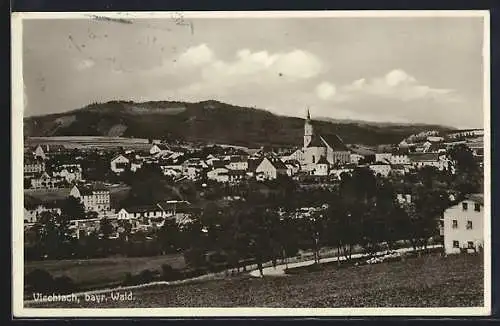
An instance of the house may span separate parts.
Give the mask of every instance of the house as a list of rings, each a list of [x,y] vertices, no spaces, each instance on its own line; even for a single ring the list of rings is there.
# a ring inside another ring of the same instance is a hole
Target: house
[[[35,148],[34,153],[35,158],[38,158],[46,161],[47,157],[43,148],[41,145],[39,145]]]
[[[368,165],[369,169],[373,171],[374,175],[384,177],[386,177],[390,174],[391,170],[391,165],[388,163],[380,162],[376,162]]]
[[[392,153],[375,153],[375,162],[389,162],[392,156]]]
[[[44,161],[40,159],[30,160],[25,159],[24,164],[24,174],[33,174],[45,172],[46,166]]]
[[[412,202],[412,198],[411,194],[406,194],[398,193],[396,196],[396,201],[400,204],[410,204]]]
[[[143,164],[144,163],[140,160],[136,159],[132,159],[130,162],[130,171],[135,172],[140,169],[142,168]]]
[[[118,220],[127,220],[131,222],[133,227],[137,227],[139,224],[146,225],[160,226],[163,225],[163,222],[167,215],[165,211],[160,206],[156,205],[145,205],[143,206],[136,206],[119,209],[121,210],[118,213]]]
[[[402,153],[392,153],[388,160],[390,164],[396,165],[399,164],[404,165],[411,164],[410,158],[409,158],[408,154]]]
[[[190,223],[192,220],[192,208],[190,203],[186,201],[174,200],[168,200],[170,201],[161,202],[157,204],[166,213],[166,217],[175,219],[177,224],[182,225]]]
[[[351,153],[350,156],[350,162],[353,164],[359,164],[360,161],[364,159],[364,156],[356,153]]]
[[[284,162],[287,168],[287,175],[291,177],[292,176],[296,175],[300,170],[301,169],[300,164],[298,161],[294,160],[288,160]]]
[[[275,179],[281,175],[287,176],[287,168],[285,164],[281,160],[269,157],[265,157],[256,168],[255,173],[259,180],[270,180]]]
[[[450,166],[449,162],[444,155],[442,155],[439,153],[413,153],[409,155],[411,163],[414,168],[418,169],[429,166],[435,167],[441,171],[449,168]]]
[[[484,245],[484,230],[483,226],[484,220],[484,203],[482,194],[472,194],[462,201],[446,210],[443,215],[443,224],[444,248],[446,254],[460,253],[462,251],[480,251]]]
[[[235,170],[246,171],[248,168],[248,161],[244,158],[240,156],[231,156],[229,159],[229,163],[225,166],[230,170]]]
[[[244,180],[247,175],[245,170],[228,170],[227,174],[228,176],[228,181],[231,183],[237,183],[243,180]]]
[[[110,194],[109,190],[99,185],[96,184],[92,185],[74,185],[70,192],[70,195],[80,200],[84,206],[86,212],[95,211],[93,212],[102,213],[110,211]]]
[[[58,177],[54,177],[50,176],[47,172],[43,172],[41,173],[35,174],[33,178],[32,177],[30,181],[31,183],[31,187],[34,189],[53,189],[58,188],[64,184],[65,180],[64,178]]]
[[[78,240],[81,237],[90,235],[90,234],[98,232],[100,230],[101,220],[100,218],[96,218],[92,219],[72,220],[70,222],[69,228],[74,234],[74,238],[75,236]]]
[[[210,171],[207,172],[207,179],[222,183],[229,182],[229,174],[228,176],[229,169],[225,168],[215,168]]]
[[[130,165],[130,159],[123,155],[124,154],[120,154],[111,159],[113,160],[110,161],[111,169],[114,173],[121,173],[129,169]]]
[[[169,152],[168,148],[166,146],[159,144],[153,144],[149,151],[150,154],[152,155],[156,155],[161,153],[165,153]]]
[[[329,163],[323,155],[316,164],[316,167],[314,171],[314,175],[319,176],[328,176],[329,174]]]
[[[62,164],[55,169],[53,173],[53,176],[63,178],[70,184],[82,180],[82,169],[80,165],[81,164]]]
[[[53,205],[43,204],[41,203],[37,205],[25,205],[24,210],[24,222],[27,223],[36,223],[43,212],[50,212],[59,215],[61,214],[61,209],[58,207],[54,207]]]

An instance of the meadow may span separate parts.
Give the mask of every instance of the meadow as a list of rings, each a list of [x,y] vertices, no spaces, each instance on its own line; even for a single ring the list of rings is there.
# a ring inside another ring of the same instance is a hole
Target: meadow
[[[255,278],[246,274],[219,280],[206,281],[180,285],[159,285],[133,290],[133,301],[117,301],[109,300],[99,304],[98,308],[118,308],[141,307],[145,308],[164,307],[267,307],[306,308],[365,307],[452,307],[483,306],[483,255],[458,255],[443,257],[437,253],[396,262],[338,268],[334,265],[329,265],[316,271],[305,271],[301,273],[278,277]],[[79,304],[61,303],[37,303],[35,307],[86,307],[97,308],[96,304],[83,301]]]

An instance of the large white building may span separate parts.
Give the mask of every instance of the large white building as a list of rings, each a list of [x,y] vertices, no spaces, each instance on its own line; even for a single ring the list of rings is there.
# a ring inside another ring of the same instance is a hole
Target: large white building
[[[484,206],[482,194],[475,194],[469,196],[464,200],[446,210],[443,215],[443,224],[444,248],[446,254],[460,253],[462,251],[479,251],[484,245]]]
[[[97,185],[86,185],[78,186],[74,185],[70,192],[70,195],[80,200],[84,206],[86,212],[90,212],[93,211],[99,213],[104,213],[110,211],[110,194],[109,190],[104,188]]]

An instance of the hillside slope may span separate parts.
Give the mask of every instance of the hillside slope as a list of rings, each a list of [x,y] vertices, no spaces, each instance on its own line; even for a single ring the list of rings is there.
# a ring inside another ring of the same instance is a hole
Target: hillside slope
[[[25,136],[115,136],[208,142],[213,143],[224,143],[245,146],[278,145],[298,145],[302,143],[304,119],[275,115],[265,110],[235,106],[215,101],[206,101],[195,103],[165,101],[136,103],[128,101],[113,101],[105,103],[92,104],[83,108],[63,113],[24,118],[24,128]],[[409,135],[430,129],[444,131],[451,129],[443,126],[382,124],[362,122],[313,121],[316,132],[323,134],[337,134],[347,143],[357,143],[371,145],[380,144],[397,143]]]

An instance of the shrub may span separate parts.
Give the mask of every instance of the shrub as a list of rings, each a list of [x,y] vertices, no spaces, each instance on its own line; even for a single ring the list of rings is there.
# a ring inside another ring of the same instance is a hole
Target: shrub
[[[149,270],[148,269],[141,271],[137,277],[138,284],[149,283],[153,281],[155,277],[155,271]]]
[[[170,265],[166,264],[163,264],[162,267],[162,279],[165,281],[169,281],[176,280],[180,278],[180,274],[177,270],[173,269]]]
[[[40,269],[36,269],[29,273],[25,277],[25,282],[29,289],[34,292],[39,292],[46,293],[53,290],[54,280],[51,274],[44,270]]]

